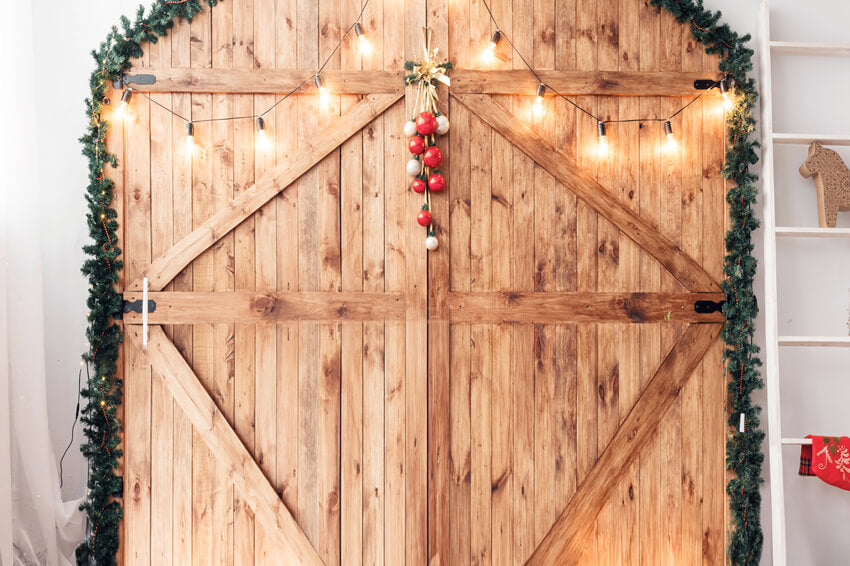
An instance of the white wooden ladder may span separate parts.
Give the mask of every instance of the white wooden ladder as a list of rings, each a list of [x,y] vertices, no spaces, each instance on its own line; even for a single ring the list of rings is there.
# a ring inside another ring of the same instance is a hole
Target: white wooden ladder
[[[771,67],[773,54],[782,53],[833,56],[850,56],[850,44],[805,43],[772,41],[770,35],[770,11],[769,0],[763,0],[761,7],[761,61],[761,119],[763,202],[763,216],[765,295],[764,308],[766,329],[765,374],[768,426],[773,566],[786,566],[784,483],[782,453],[783,445],[798,445],[812,443],[808,439],[782,437],[781,422],[779,347],[850,347],[850,337],[804,336],[779,336],[778,319],[777,266],[777,238],[850,238],[850,228],[819,228],[777,227],[775,212],[774,161],[774,144],[789,144],[808,145],[814,141],[829,145],[850,145],[850,135],[783,133],[773,131]]]

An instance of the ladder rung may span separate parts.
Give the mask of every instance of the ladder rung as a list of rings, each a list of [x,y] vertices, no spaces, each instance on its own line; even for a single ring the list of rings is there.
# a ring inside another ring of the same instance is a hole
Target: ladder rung
[[[850,336],[844,337],[814,336],[780,336],[778,341],[780,346],[824,347],[850,347]]]

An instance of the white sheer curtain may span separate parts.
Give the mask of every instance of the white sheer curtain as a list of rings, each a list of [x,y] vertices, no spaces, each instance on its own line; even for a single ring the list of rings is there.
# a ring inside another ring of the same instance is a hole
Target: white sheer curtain
[[[80,500],[63,502],[60,492],[57,459],[49,432],[45,351],[44,298],[42,280],[42,244],[52,240],[56,245],[70,240],[58,233],[45,238],[43,231],[50,228],[41,224],[39,170],[50,165],[40,153],[34,118],[37,114],[36,89],[44,88],[44,76],[37,76],[34,65],[33,7],[30,0],[3,2],[3,16],[0,20],[0,66],[5,76],[0,93],[1,120],[0,125],[0,565],[73,565],[74,547],[83,536],[84,516],[77,510]]]

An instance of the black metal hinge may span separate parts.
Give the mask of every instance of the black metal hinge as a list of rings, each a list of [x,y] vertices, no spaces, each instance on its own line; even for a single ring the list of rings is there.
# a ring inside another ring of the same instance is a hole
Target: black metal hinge
[[[123,300],[123,295],[122,297],[122,308],[120,312],[115,314],[113,318],[118,320],[123,319],[123,314],[131,312],[142,313],[143,302],[141,298],[134,301]],[[156,311],[156,302],[150,298],[148,301],[148,312],[151,313]]]
[[[127,74],[123,74],[117,79],[113,80],[113,88],[120,89],[129,84],[146,85],[152,85],[156,83],[156,76],[152,74],[143,74],[142,73],[133,75]]]
[[[725,305],[726,301],[721,301],[699,300],[694,302],[694,309],[696,313],[701,314],[709,314],[717,312],[722,312],[723,308]]]

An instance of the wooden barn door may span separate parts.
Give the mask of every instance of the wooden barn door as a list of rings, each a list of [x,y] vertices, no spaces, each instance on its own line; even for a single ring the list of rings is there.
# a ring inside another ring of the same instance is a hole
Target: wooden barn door
[[[408,42],[418,46],[424,10],[405,19],[405,3],[373,2],[365,16],[379,56],[361,60],[355,42],[346,42],[325,67],[324,80],[334,94],[322,108],[311,83],[264,115],[270,146],[260,144],[252,120],[208,121],[223,117],[259,115],[313,73],[360,10],[360,4],[226,1],[176,26],[134,62],[132,72],[155,75],[155,85],[139,85],[124,123],[117,123],[109,146],[119,155],[123,193],[125,301],[141,301],[144,278],[150,282],[150,341],[144,349],[140,313],[125,314],[124,563],[135,565],[423,564],[427,559],[427,488],[426,253],[415,217],[421,202],[406,190],[401,126],[407,114],[400,72]],[[185,121],[168,110],[194,121],[195,151],[190,155],[184,147]]]
[[[541,117],[535,117],[531,107],[538,82],[506,45],[500,46],[489,74],[470,70],[486,66],[478,57],[495,29],[478,1],[459,0],[448,7],[448,49],[456,66],[450,91],[449,194],[434,206],[442,248],[429,257],[430,553],[444,564],[534,564],[669,565],[723,564],[725,548],[724,381],[719,336],[723,315],[695,313],[697,300],[724,301],[720,288],[725,214],[723,178],[724,114],[719,94],[709,94],[672,119],[678,145],[667,149],[662,122],[608,124],[608,152],[599,147],[596,121],[549,91]],[[705,56],[687,28],[642,0],[493,2],[500,27],[551,84],[603,119],[667,117],[691,100],[694,77],[717,79],[717,59]]]

